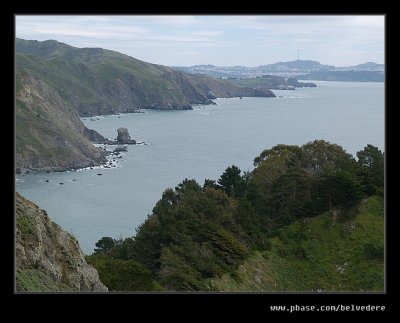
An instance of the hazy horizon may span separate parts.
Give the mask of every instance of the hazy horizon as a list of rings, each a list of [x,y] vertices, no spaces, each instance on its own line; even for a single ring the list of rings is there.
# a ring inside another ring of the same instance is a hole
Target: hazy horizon
[[[99,47],[120,52],[147,62],[170,66],[187,66],[208,64],[219,66],[245,66],[250,67],[297,60],[312,60],[337,67],[351,66],[369,62],[384,64],[384,15],[356,15],[336,16],[332,15],[292,16],[261,15],[243,16],[226,15],[222,16],[190,15],[130,16],[98,15],[86,16],[80,15],[62,16],[16,15],[16,37],[26,39],[42,41],[52,39],[77,47]]]

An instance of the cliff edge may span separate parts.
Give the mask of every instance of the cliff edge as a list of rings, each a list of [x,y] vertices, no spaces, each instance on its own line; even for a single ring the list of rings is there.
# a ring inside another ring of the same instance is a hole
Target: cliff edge
[[[83,252],[80,248],[77,240],[58,225],[50,220],[46,212],[33,203],[16,193],[16,291],[43,292],[66,291],[103,292],[108,291],[108,288],[100,282],[97,270],[86,263]]]

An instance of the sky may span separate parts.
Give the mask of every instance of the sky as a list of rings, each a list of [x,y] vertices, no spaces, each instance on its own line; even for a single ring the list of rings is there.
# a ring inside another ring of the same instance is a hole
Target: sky
[[[367,62],[384,63],[385,19],[384,15],[351,15],[341,16],[327,15],[323,16],[311,15],[306,16],[294,15],[289,16],[271,15],[222,15],[166,15],[154,16],[148,15],[116,16],[110,15],[102,16],[96,15],[88,16],[78,15],[64,16],[16,15],[16,37],[41,41],[52,39],[77,47],[99,47],[117,51],[147,62],[171,66],[188,66],[202,64],[210,64],[220,66],[255,66],[295,60],[299,57],[303,60],[316,60],[323,64],[338,66],[351,66]]]

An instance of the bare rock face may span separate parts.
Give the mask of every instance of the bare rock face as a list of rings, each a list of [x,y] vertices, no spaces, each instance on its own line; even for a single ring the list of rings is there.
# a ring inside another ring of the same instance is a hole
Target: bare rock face
[[[62,98],[58,90],[41,80],[27,73],[18,72],[18,89],[16,93],[16,104],[15,108],[16,122],[16,168],[22,173],[29,171],[62,171],[106,163],[106,153],[92,144],[88,139],[88,134],[95,136],[94,132],[85,128],[73,106]]]
[[[101,283],[96,269],[87,264],[82,251],[77,240],[58,225],[50,220],[46,212],[17,193],[16,198],[16,291],[84,291],[103,292],[108,291],[107,287]]]
[[[131,139],[127,128],[122,127],[117,129],[118,136],[117,137],[117,142],[120,144],[136,144],[136,141]]]

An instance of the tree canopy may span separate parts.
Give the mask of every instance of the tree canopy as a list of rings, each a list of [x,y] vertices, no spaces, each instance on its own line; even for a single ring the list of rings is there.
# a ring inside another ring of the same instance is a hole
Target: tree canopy
[[[173,189],[169,188],[165,190],[146,221],[136,231],[136,236],[118,241],[108,237],[101,238],[96,246],[93,264],[103,270],[112,267],[116,275],[132,276],[132,284],[125,282],[129,288],[143,288],[140,281],[131,275],[139,275],[144,285],[171,290],[207,290],[207,280],[235,270],[254,249],[266,250],[270,247],[269,238],[279,233],[279,229],[300,218],[311,217],[336,208],[349,208],[359,203],[362,198],[377,192],[383,192],[384,154],[376,147],[369,145],[357,153],[358,162],[340,146],[321,140],[316,140],[302,146],[286,145],[278,145],[264,151],[254,160],[255,168],[250,172],[242,173],[239,167],[232,165],[226,169],[217,181],[206,179],[202,187],[193,179],[185,179]],[[114,288],[122,288],[125,279],[110,276],[106,278]]]

